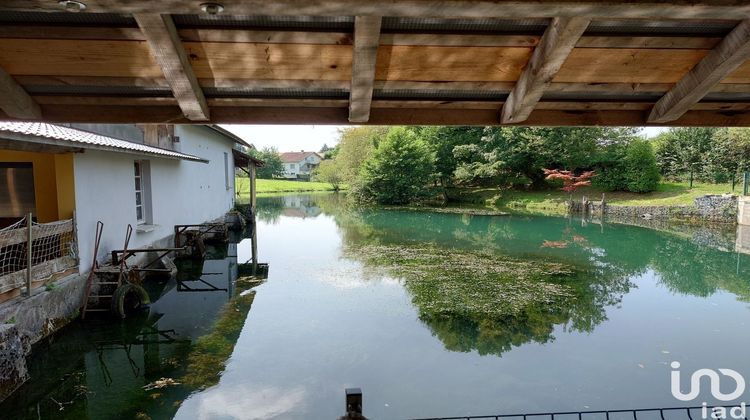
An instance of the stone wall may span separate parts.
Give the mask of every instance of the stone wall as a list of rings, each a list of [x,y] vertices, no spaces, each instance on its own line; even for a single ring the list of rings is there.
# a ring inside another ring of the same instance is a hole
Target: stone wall
[[[693,205],[660,206],[625,206],[604,204],[604,216],[613,217],[624,219],[633,219],[638,218],[664,220],[699,220],[720,223],[737,223],[738,196],[729,194],[724,195],[707,195],[695,198]],[[602,203],[598,202],[588,202],[587,213],[591,215],[602,215]],[[569,208],[571,213],[580,213],[584,205],[580,202],[573,202]]]
[[[21,385],[29,378],[25,361],[25,352],[21,337],[16,326],[12,324],[0,324],[0,401],[2,401],[16,390]]]
[[[57,281],[51,288],[37,288],[31,297],[19,297],[3,303],[0,307],[0,401],[6,398],[27,379],[26,356],[30,351],[33,344],[67,324],[77,316],[83,299],[86,277],[82,275],[76,274]]]

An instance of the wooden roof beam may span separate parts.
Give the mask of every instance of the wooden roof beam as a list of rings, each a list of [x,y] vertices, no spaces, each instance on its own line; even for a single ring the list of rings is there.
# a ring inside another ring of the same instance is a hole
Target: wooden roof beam
[[[696,104],[719,83],[750,58],[750,19],[741,22],[713,49],[665,94],[654,106],[648,118],[648,123],[664,123],[676,120],[688,111],[692,106]]]
[[[379,45],[382,17],[356,16],[355,21],[352,72],[352,79],[350,92],[349,121],[359,123],[367,122],[369,118],[372,99],[376,66],[377,51]]]
[[[671,0],[667,1],[651,0],[538,0],[534,1],[508,0],[478,0],[468,1],[446,0],[405,0],[382,2],[366,0],[221,0],[221,4],[225,7],[224,13],[234,15],[254,15],[343,16],[383,16],[437,18],[494,18],[515,19],[565,17],[636,19],[742,19],[750,16],[750,3],[738,0]],[[200,14],[198,1],[115,0],[86,0],[86,12],[186,14]],[[45,0],[3,0],[0,4],[0,10],[61,12],[62,8],[57,1]]]
[[[209,109],[205,97],[191,66],[171,16],[154,14],[135,14],[134,16],[148,43],[154,57],[161,68],[185,117],[193,121],[208,121],[210,117]]]
[[[501,122],[505,124],[518,123],[526,120],[565,61],[588,26],[590,20],[585,18],[565,18],[555,17],[545,31],[520,77],[501,110]]]
[[[40,107],[14,78],[0,67],[0,109],[6,114],[14,118],[26,120],[37,120],[42,118],[42,113]]]

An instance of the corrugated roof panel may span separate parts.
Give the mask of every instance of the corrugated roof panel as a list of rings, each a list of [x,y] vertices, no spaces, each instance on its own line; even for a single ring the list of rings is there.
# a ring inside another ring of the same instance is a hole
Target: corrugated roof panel
[[[505,100],[510,92],[508,91],[472,90],[438,90],[416,89],[375,89],[373,93],[373,99],[383,100],[387,100],[391,99],[396,100],[418,99],[431,100]]]
[[[548,101],[554,101],[558,100],[563,101],[596,101],[619,102],[651,102],[656,101],[662,97],[665,93],[657,92],[639,92],[621,93],[599,92],[549,92],[544,94],[541,100]]]
[[[549,20],[545,19],[530,19],[520,20],[498,19],[450,19],[428,18],[383,17],[382,30],[385,32],[482,32],[505,33],[535,33],[542,34],[548,25]]]
[[[218,27],[241,28],[265,28],[323,30],[345,30],[352,31],[354,26],[354,18],[350,16],[336,16],[332,17],[322,16],[250,16],[221,14],[217,15],[209,15],[205,14],[195,15],[173,15],[173,20],[178,27]]]
[[[101,26],[134,27],[138,25],[132,15],[125,14],[103,13],[85,13],[55,12],[51,13],[43,12],[31,12],[3,11],[0,15],[0,23],[7,24],[28,24],[51,25]]]
[[[85,131],[59,125],[43,123],[0,122],[0,138],[3,132],[7,132],[27,136],[40,137],[67,142],[76,147],[96,146],[123,152],[149,155],[167,158],[206,162],[208,161],[200,157],[146,145],[113,138]]]
[[[586,32],[588,34],[634,34],[657,35],[680,35],[687,36],[691,35],[712,36],[723,36],[727,34],[737,25],[738,21],[726,20],[728,21],[706,21],[684,20],[594,20],[589,25]]]
[[[73,85],[24,85],[24,89],[31,94],[87,95],[116,96],[160,97],[171,97],[173,92],[167,87],[162,87],[156,86],[152,87],[144,86],[95,86]]]
[[[750,93],[734,92],[716,92],[707,94],[702,100],[702,102],[750,102]]]
[[[345,99],[349,97],[349,90],[341,89],[318,89],[312,90],[306,89],[284,88],[266,88],[262,89],[254,88],[245,88],[203,87],[204,95],[209,98],[222,97],[270,98],[314,98],[337,99]]]

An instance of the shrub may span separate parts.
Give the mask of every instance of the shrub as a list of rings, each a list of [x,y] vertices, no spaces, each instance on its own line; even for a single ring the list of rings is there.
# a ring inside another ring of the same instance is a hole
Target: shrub
[[[656,190],[660,177],[659,170],[651,144],[645,141],[639,140],[629,144],[626,152],[625,161],[625,171],[627,182],[627,189],[632,192],[642,193],[649,192]]]
[[[434,172],[434,157],[426,143],[417,137],[415,133],[402,127],[395,127],[390,129],[384,139],[365,161],[360,175],[362,192],[364,196],[382,204],[405,204],[428,195],[427,186],[431,180]]]

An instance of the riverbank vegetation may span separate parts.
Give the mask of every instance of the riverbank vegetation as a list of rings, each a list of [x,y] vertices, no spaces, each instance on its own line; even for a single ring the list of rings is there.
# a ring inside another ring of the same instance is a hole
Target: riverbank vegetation
[[[498,206],[519,207],[523,203],[542,203],[546,207],[557,207],[569,199],[584,195],[595,200],[606,192],[610,204],[649,205],[691,204],[694,197],[707,193],[729,193],[742,172],[750,169],[750,131],[743,129],[671,129],[654,139],[645,139],[635,128],[577,127],[547,128],[539,127],[354,127],[342,130],[340,141],[325,164],[328,173],[335,173],[338,182],[350,185],[353,197],[360,201],[400,205],[423,201],[467,201]],[[558,192],[561,183],[545,180],[544,169],[556,169],[578,174],[593,171],[592,186],[578,190],[575,197]]]
[[[334,191],[334,187],[330,184],[326,182],[314,182],[296,181],[272,179],[256,179],[257,193],[264,193],[300,192]],[[236,177],[236,191],[241,198],[249,196],[249,182],[247,177]],[[339,185],[338,189],[345,189],[347,185]]]

